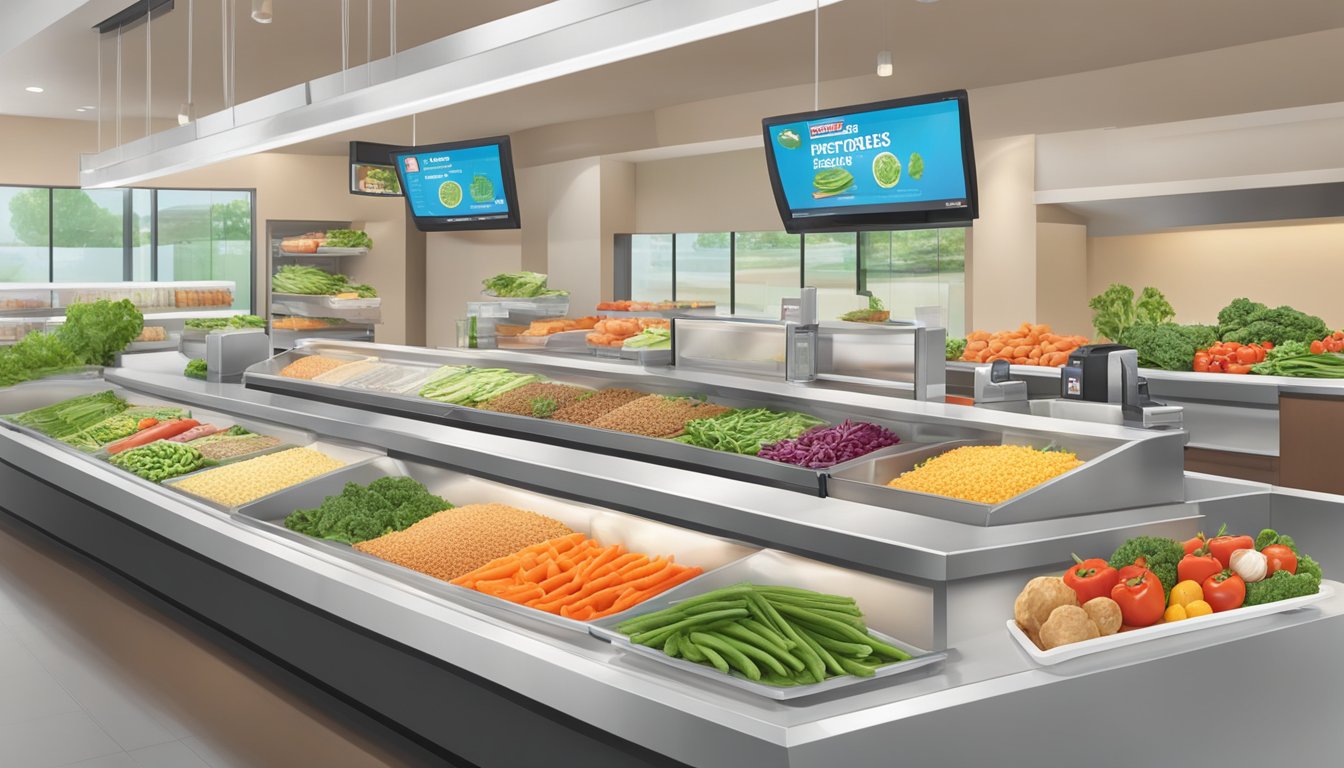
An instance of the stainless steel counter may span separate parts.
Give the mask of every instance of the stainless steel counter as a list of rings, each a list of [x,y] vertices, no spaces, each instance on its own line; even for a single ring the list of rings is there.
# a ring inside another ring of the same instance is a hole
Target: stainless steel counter
[[[477,605],[451,602],[307,546],[243,525],[219,512],[23,433],[0,428],[0,473],[1,490],[38,478],[145,531],[332,616],[681,763],[699,766],[871,766],[903,760],[916,765],[1059,764],[1084,748],[1095,765],[1153,764],[1153,754],[1182,754],[1182,765],[1225,765],[1229,756],[1268,757],[1272,739],[1219,742],[1243,726],[1201,701],[1233,694],[1233,687],[1280,685],[1295,691],[1295,707],[1267,708],[1257,719],[1259,733],[1293,733],[1295,755],[1311,760],[1334,753],[1328,730],[1303,731],[1303,711],[1339,712],[1343,687],[1330,657],[1344,637],[1344,594],[1305,610],[1129,647],[1045,669],[1036,667],[1003,631],[1013,596],[1029,576],[1056,570],[1071,552],[1105,552],[1133,532],[1185,534],[1226,521],[1246,530],[1272,523],[1302,538],[1309,536],[1328,573],[1344,566],[1344,513],[1339,497],[1281,492],[1265,486],[1188,475],[1185,503],[1015,525],[976,527],[621,459],[274,394],[184,379],[175,355],[143,355],[132,363],[145,369],[110,370],[107,381],[151,396],[296,426],[550,493],[789,549],[923,584],[942,596],[946,639],[952,653],[943,671],[894,685],[877,685],[854,693],[781,704],[669,674],[661,665],[621,655],[597,639],[516,624]],[[1088,728],[1079,719],[1081,701],[1143,701],[1134,717],[1144,739],[1125,729]],[[0,491],[0,505],[15,512],[27,503],[11,491]],[[464,744],[461,753],[489,766],[487,747]],[[1200,751],[1181,747],[1192,728],[1203,736]],[[1201,687],[1172,684],[1198,674]],[[1112,427],[1077,425],[1106,433]]]

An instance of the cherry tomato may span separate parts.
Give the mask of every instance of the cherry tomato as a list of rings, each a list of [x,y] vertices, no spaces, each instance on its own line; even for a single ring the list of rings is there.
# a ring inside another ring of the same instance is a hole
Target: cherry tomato
[[[1309,349],[1312,354],[1321,354],[1326,350],[1322,341],[1317,340],[1310,343]]]
[[[1216,357],[1210,361],[1208,368],[1209,372],[1220,373],[1225,372],[1225,365],[1223,361],[1220,357]]]
[[[1256,350],[1249,346],[1244,346],[1237,350],[1237,362],[1244,365],[1250,365],[1258,362]]]
[[[1205,600],[1210,604],[1214,612],[1220,612],[1241,607],[1245,600],[1246,586],[1241,576],[1230,571],[1225,570],[1206,578],[1202,585]]]
[[[1270,341],[1267,340],[1262,343],[1262,347],[1267,350],[1273,349],[1275,345]]]
[[[1250,365],[1248,365],[1237,363],[1230,363],[1227,367],[1227,373],[1232,374],[1249,374],[1252,369]]]
[[[1184,554],[1188,555],[1203,547],[1206,542],[1206,538],[1202,532],[1193,537],[1185,541],[1183,545]]]
[[[1298,559],[1295,553],[1286,545],[1278,544],[1273,544],[1265,547],[1262,551],[1267,560],[1267,577],[1279,570],[1286,570],[1290,573],[1296,574]]]
[[[1192,367],[1195,372],[1210,372],[1210,363],[1207,357],[1201,359],[1197,357],[1194,362]]]

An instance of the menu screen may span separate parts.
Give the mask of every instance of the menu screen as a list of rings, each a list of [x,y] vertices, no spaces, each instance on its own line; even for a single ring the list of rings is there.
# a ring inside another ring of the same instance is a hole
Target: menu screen
[[[817,113],[765,120],[765,131],[777,198],[785,223],[807,228],[806,219],[846,216],[935,211],[944,216],[974,208],[974,182],[968,176],[969,137],[964,130],[963,99],[940,98],[923,102],[849,112]]]
[[[421,229],[457,228],[466,224],[482,228],[493,223],[502,226],[517,226],[510,160],[499,142],[489,142],[465,146],[443,145],[397,153],[394,157],[408,204]],[[508,180],[505,174],[505,163],[510,163]]]

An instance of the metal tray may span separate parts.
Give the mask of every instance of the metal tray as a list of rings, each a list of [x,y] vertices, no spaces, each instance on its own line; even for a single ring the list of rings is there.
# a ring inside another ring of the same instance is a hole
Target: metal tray
[[[1170,623],[1163,623],[1062,646],[1045,651],[1036,646],[1013,620],[1007,620],[1008,632],[1029,656],[1040,665],[1049,666],[1076,658],[1188,632],[1235,623],[1274,614],[1303,608],[1334,595],[1338,582],[1323,580],[1317,594],[1215,613]]]
[[[513,619],[536,622],[586,634],[590,624],[519,605],[364,554],[343,543],[318,539],[292,531],[283,525],[284,518],[297,509],[316,508],[326,497],[339,494],[348,481],[365,485],[384,476],[410,476],[425,485],[429,491],[457,506],[475,503],[501,503],[547,515],[606,544],[622,543],[631,551],[674,555],[679,563],[702,567],[706,573],[751,555],[757,549],[725,539],[597,507],[554,498],[439,467],[382,457],[305,482],[237,509],[232,516],[246,524],[323,551],[380,572],[410,586],[454,601],[467,602]],[[641,607],[637,606],[613,617],[627,616]],[[696,582],[694,578],[677,589]]]
[[[1165,471],[1170,465],[1181,466],[1181,446],[1172,442],[1170,451],[1159,451],[1141,443],[1125,443],[1074,435],[1046,437],[1005,432],[999,439],[957,440],[930,445],[918,450],[864,457],[829,471],[826,481],[827,495],[861,503],[978,526],[1011,524],[1113,510],[1134,508],[1179,502],[1184,500],[1183,475]],[[1038,449],[1059,448],[1076,453],[1085,464],[1004,502],[987,504],[889,487],[887,483],[926,460],[961,446],[1001,444],[1029,445]]]
[[[305,444],[293,445],[288,447],[301,447],[313,449],[344,462],[346,466],[309,480],[318,479],[369,461],[383,454],[375,449],[325,441],[316,441]],[[226,513],[232,513],[236,508],[197,495],[177,487],[186,478],[194,477],[219,468],[225,465],[218,465],[163,481],[160,486],[170,489],[212,509]],[[279,494],[295,486],[279,490],[248,503],[255,503]],[[269,452],[261,452],[246,457],[250,459],[265,455]]]
[[[163,485],[214,468],[242,461],[294,447],[302,447],[313,443],[315,437],[313,433],[276,424],[245,419],[240,420],[229,414],[182,405],[181,407],[190,413],[192,418],[203,424],[212,424],[228,428],[236,425],[241,426],[259,435],[265,435],[280,438],[281,444],[250,453],[215,461],[200,469],[164,480],[157,483],[141,478],[145,482],[155,485]],[[96,451],[82,453],[96,459],[110,463],[110,456],[104,447]],[[158,403],[157,405],[177,405],[172,403]],[[203,499],[203,503],[211,503]]]
[[[280,293],[273,293],[271,299],[271,314],[292,315],[305,317],[328,318],[337,318],[352,322],[377,323],[381,321],[381,298],[336,299],[330,296],[316,296]]]
[[[677,670],[775,700],[788,700],[862,686],[872,686],[919,670],[939,667],[947,658],[946,652],[925,650],[898,637],[919,637],[918,643],[932,644],[933,597],[930,589],[848,570],[772,550],[765,550],[701,577],[650,600],[623,616],[611,616],[589,624],[593,636],[612,642],[619,650],[656,660]],[[808,686],[778,687],[752,681],[736,675],[723,675],[713,668],[666,655],[660,650],[634,644],[615,627],[626,619],[666,608],[684,599],[739,583],[788,586],[851,596],[860,604],[870,631],[884,641],[910,653],[913,659],[879,668],[872,678],[841,676]]]

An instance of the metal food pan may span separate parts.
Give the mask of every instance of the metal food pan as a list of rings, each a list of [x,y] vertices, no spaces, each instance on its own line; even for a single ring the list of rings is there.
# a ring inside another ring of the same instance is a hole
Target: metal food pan
[[[1182,446],[1177,441],[1126,441],[1075,435],[1043,435],[1006,432],[998,439],[948,441],[900,453],[864,457],[832,470],[826,480],[827,494],[838,498],[978,526],[1020,523],[1091,513],[1179,502],[1184,499],[1183,475],[1166,471],[1172,466],[1182,466]],[[1039,449],[1056,448],[1074,452],[1085,464],[1010,499],[994,504],[979,503],[931,494],[888,487],[887,483],[932,457],[965,445],[1001,445],[1028,445]]]
[[[182,406],[191,413],[191,417],[203,424],[211,424],[224,427],[241,426],[259,435],[275,437],[281,440],[281,443],[273,447],[217,461],[199,470],[162,481],[166,483],[216,467],[234,463],[290,448],[306,446],[315,441],[315,435],[311,432],[268,422],[263,422],[245,418],[240,420],[231,415],[206,409],[198,409]],[[86,454],[105,461],[111,459],[105,448]],[[174,405],[169,402],[161,405]]]
[[[404,395],[325,384],[306,379],[299,379],[281,376],[280,371],[300,358],[314,354],[361,361],[375,358],[335,349],[323,349],[319,352],[300,346],[249,367],[244,375],[244,384],[250,388],[286,394],[295,394],[307,398],[367,407],[382,412],[387,412],[435,421],[445,420],[448,412],[459,407],[419,397],[416,393]],[[405,365],[403,361],[383,360],[379,361]]]
[[[449,600],[472,603],[513,619],[536,622],[587,634],[589,624],[519,605],[364,554],[343,543],[318,539],[286,529],[282,520],[295,510],[318,507],[326,497],[339,494],[348,481],[365,485],[384,476],[409,476],[425,485],[430,492],[457,506],[479,503],[500,503],[546,515],[607,545],[619,543],[631,551],[673,555],[679,564],[699,566],[707,573],[751,555],[756,549],[736,542],[610,510],[551,497],[439,467],[382,457],[309,481],[239,508],[233,516],[242,522],[377,571],[407,585]],[[681,586],[696,583],[694,578]]]
[[[620,650],[656,660],[675,670],[672,674],[678,677],[688,674],[776,700],[787,700],[876,684],[920,670],[939,666],[946,660],[946,653],[919,647],[932,645],[934,601],[931,589],[832,566],[774,550],[765,550],[701,577],[650,600],[623,615],[605,618],[589,624],[592,635],[611,642]],[[841,675],[809,686],[777,687],[733,675],[724,675],[711,667],[665,655],[661,650],[634,644],[616,628],[622,621],[672,606],[681,601],[717,589],[743,583],[794,587],[853,597],[863,612],[870,631],[884,641],[910,653],[914,658],[877,669],[872,679]]]
[[[318,477],[328,476],[383,455],[374,449],[322,440],[305,444],[287,446],[308,448],[318,451],[343,462],[346,466]],[[177,487],[186,478],[195,477],[221,468],[221,466],[214,466],[164,481],[159,485],[170,489],[212,509],[226,513],[232,513],[236,508],[213,501]],[[255,503],[290,489],[285,487],[251,503]],[[269,454],[262,451],[245,458],[254,459]],[[230,465],[238,462],[226,462]],[[312,478],[306,483],[319,478]]]

